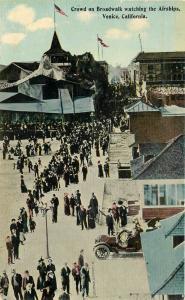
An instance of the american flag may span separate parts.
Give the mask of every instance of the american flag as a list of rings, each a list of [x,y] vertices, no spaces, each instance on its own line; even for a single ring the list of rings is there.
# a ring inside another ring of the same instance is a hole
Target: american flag
[[[54,5],[54,6],[57,12],[64,16],[68,17],[62,9],[55,4]]]

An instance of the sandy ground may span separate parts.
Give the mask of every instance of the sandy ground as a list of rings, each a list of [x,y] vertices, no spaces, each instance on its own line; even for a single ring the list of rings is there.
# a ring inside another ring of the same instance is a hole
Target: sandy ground
[[[97,225],[95,230],[86,230],[82,231],[80,227],[76,225],[76,220],[73,216],[66,217],[63,212],[63,198],[64,192],[75,192],[78,188],[82,195],[82,201],[87,208],[92,191],[96,193],[100,206],[103,198],[104,180],[97,177],[97,159],[93,151],[93,165],[89,170],[86,183],[82,182],[82,177],[80,174],[80,183],[77,185],[71,185],[66,189],[62,179],[60,191],[54,193],[58,196],[60,203],[57,224],[52,224],[51,219],[51,213],[48,211],[49,247],[50,255],[55,263],[58,288],[55,299],[57,299],[61,292],[61,287],[60,272],[64,263],[68,262],[69,268],[77,260],[81,249],[84,249],[84,253],[85,261],[89,263],[91,276],[90,293],[89,298],[107,299],[111,300],[115,299],[141,299],[146,300],[150,299],[145,264],[143,258],[117,258],[101,261],[96,259],[93,250],[94,240],[99,234],[106,233],[107,229],[104,225]],[[2,154],[0,160],[0,201],[1,205],[0,214],[0,226],[1,230],[0,241],[0,275],[5,268],[10,278],[12,267],[15,267],[18,273],[23,273],[27,268],[36,281],[38,274],[36,269],[38,260],[41,256],[46,259],[45,218],[40,215],[35,219],[37,224],[35,232],[26,234],[26,241],[24,246],[20,246],[20,260],[10,267],[7,263],[7,254],[5,246],[5,238],[9,233],[10,218],[18,216],[20,207],[25,206],[26,194],[21,194],[20,189],[20,175],[18,171],[13,169],[13,161],[2,160]],[[28,188],[32,188],[33,184],[34,176],[25,169],[24,175],[26,184]],[[76,295],[73,279],[71,275],[71,300],[82,299],[81,295]],[[41,156],[43,166],[47,164],[51,156]],[[53,192],[49,192],[44,198],[44,202],[50,202]],[[60,146],[55,140],[52,144],[52,150],[55,151]],[[14,300],[12,288],[10,286],[8,300]],[[39,160],[36,156],[32,161]],[[102,163],[105,158],[101,156]],[[40,292],[38,294],[40,300]]]

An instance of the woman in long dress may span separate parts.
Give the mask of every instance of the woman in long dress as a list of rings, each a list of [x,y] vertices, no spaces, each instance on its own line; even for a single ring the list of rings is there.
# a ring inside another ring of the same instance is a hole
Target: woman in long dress
[[[65,215],[69,216],[70,214],[70,201],[67,193],[65,193],[64,196],[64,211]]]
[[[94,211],[90,205],[89,204],[87,212],[88,220],[88,228],[93,229],[96,227],[95,222],[95,216]]]

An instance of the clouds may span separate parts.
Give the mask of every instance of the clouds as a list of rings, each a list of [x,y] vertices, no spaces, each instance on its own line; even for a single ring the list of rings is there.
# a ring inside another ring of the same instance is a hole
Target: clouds
[[[146,31],[150,26],[150,24],[148,20],[142,19],[134,19],[130,21],[129,21],[125,27],[126,28],[122,29],[115,27],[107,29],[107,30],[105,33],[105,37],[108,39],[115,40],[126,39],[131,38],[134,34],[139,33],[140,33],[144,36],[146,36]]]
[[[27,28],[28,30],[33,32],[39,30],[52,28],[54,27],[54,23],[52,18],[48,17],[43,18],[39,19],[32,23],[27,26]]]
[[[148,20],[144,19],[134,19],[130,21],[128,25],[128,29],[131,31],[139,32],[145,30],[150,27],[150,24]]]
[[[6,33],[2,35],[0,39],[1,43],[5,44],[14,45],[18,45],[26,36],[26,34],[24,33]]]
[[[23,41],[29,32],[35,32],[39,30],[47,30],[54,27],[54,23],[52,18],[51,17],[47,17],[41,18],[36,20],[36,15],[35,11],[32,7],[25,4],[21,4],[16,6],[8,12],[7,17],[8,21],[19,25],[22,26],[22,30],[20,30],[24,32],[8,32],[3,34],[0,39],[2,44],[17,45]]]
[[[13,22],[26,26],[30,24],[34,21],[35,17],[35,12],[33,8],[23,4],[15,6],[12,10],[10,10],[7,16],[7,19],[12,22]]]
[[[88,23],[89,22],[95,17],[95,14],[91,12],[87,11],[82,11],[77,14],[77,19],[78,19],[82,22]]]
[[[121,29],[115,28],[112,28],[108,29],[105,36],[107,37],[105,38],[112,39],[126,39],[130,37],[130,33],[127,31]]]

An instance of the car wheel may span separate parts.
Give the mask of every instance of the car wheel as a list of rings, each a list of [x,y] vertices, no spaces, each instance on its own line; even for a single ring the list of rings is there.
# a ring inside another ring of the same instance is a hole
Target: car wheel
[[[109,257],[110,253],[110,249],[105,245],[100,245],[96,247],[95,250],[95,256],[99,259],[103,259],[101,260],[106,259]]]

